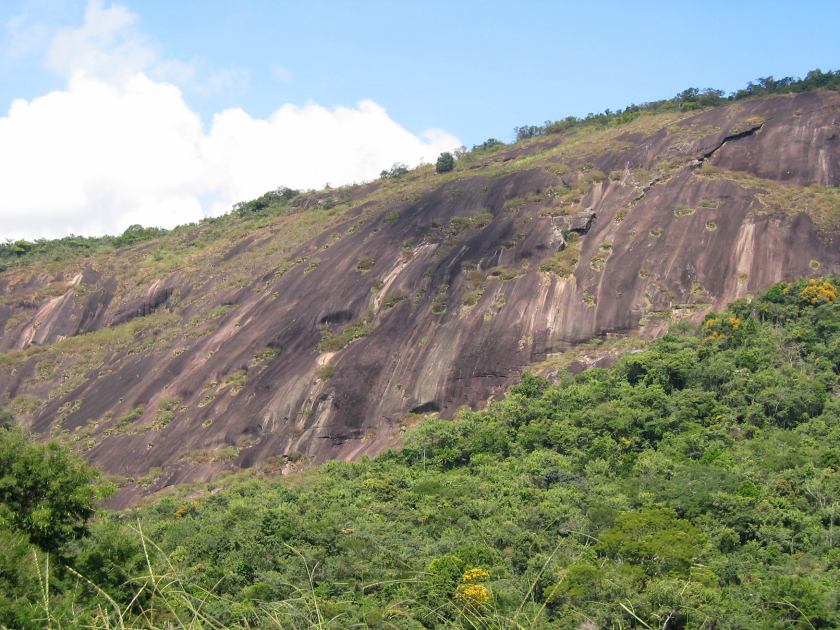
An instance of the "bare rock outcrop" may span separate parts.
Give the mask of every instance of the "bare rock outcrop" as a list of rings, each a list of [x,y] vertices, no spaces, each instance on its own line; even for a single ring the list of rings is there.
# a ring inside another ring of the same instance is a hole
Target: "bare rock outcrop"
[[[197,254],[183,265],[139,283],[130,273],[154,254],[149,245],[80,262],[73,274],[22,269],[2,274],[0,393],[39,432],[65,436],[109,472],[145,482],[126,485],[119,499],[124,503],[151,489],[213,475],[224,467],[257,465],[280,458],[351,459],[399,446],[408,415],[436,412],[450,418],[461,406],[477,407],[498,396],[528,367],[593,338],[630,335],[656,337],[675,320],[700,321],[705,313],[782,280],[840,272],[837,242],[840,99],[836,94],[809,93],[741,103],[704,112],[646,119],[582,140],[574,136],[543,139],[470,165],[441,182],[432,176],[404,188],[369,186],[320,233],[315,233],[292,252],[281,249],[286,222],[241,235],[211,260]],[[297,220],[319,206],[315,195],[296,198],[285,221]],[[341,331],[353,339],[342,348]]]

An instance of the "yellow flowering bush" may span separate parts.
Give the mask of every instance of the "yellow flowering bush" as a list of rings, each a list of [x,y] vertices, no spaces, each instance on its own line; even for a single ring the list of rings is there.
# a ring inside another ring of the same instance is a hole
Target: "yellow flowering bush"
[[[480,568],[474,568],[465,572],[462,577],[462,581],[466,584],[475,583],[481,583],[485,581],[489,576],[488,572]]]
[[[703,341],[704,344],[709,341],[721,341],[732,336],[741,328],[741,319],[734,317],[724,318],[716,317],[705,320],[703,326],[703,330],[707,335]]]
[[[474,568],[466,571],[463,575],[461,581],[463,582],[456,587],[456,598],[468,605],[478,607],[487,603],[490,598],[489,590],[482,584],[489,576],[488,572],[480,568]]]
[[[819,283],[815,280],[811,280],[809,285],[801,292],[800,296],[806,302],[812,305],[816,305],[835,302],[837,299],[837,287],[828,282]]]

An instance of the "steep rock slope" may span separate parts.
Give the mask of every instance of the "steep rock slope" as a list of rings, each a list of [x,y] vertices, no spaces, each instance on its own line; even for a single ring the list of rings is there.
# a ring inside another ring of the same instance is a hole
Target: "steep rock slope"
[[[595,337],[654,337],[678,319],[700,320],[704,313],[784,279],[840,272],[836,235],[840,213],[840,98],[834,93],[811,93],[740,103],[695,114],[650,116],[619,127],[534,139],[494,153],[469,153],[454,172],[441,177],[425,166],[399,178],[343,189],[334,208],[330,191],[298,197],[282,216],[234,225],[211,222],[175,233],[161,242],[82,259],[71,265],[36,265],[1,275],[0,393],[37,431],[65,437],[109,472],[126,477],[121,503],[158,487],[212,475],[228,466],[289,465],[299,459],[354,458],[399,445],[407,414],[437,412],[448,418],[462,405],[478,406],[502,392],[523,370]]]

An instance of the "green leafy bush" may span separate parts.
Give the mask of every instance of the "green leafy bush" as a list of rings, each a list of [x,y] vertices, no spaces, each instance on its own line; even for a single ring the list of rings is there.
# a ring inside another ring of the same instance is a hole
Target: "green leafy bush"
[[[447,308],[445,296],[437,296],[433,301],[430,307],[432,314],[437,315],[441,315],[445,313]]]
[[[525,199],[519,198],[513,198],[504,202],[503,209],[508,212],[513,212],[518,210],[525,206]]]
[[[527,263],[521,267],[511,269],[499,267],[493,267],[487,271],[487,277],[497,279],[503,281],[509,281],[520,277],[526,274],[528,270]]]
[[[114,488],[102,480],[99,471],[70,451],[68,447],[53,441],[42,444],[31,441],[19,428],[0,429],[0,531],[4,527],[26,535],[31,542],[45,551],[53,552],[63,549],[69,542],[87,534],[88,521],[95,515],[97,501],[113,493]]]
[[[393,179],[398,178],[403,175],[409,171],[408,167],[403,163],[399,162],[395,162],[390,170],[382,170],[379,177],[387,179],[389,178]]]
[[[367,256],[360,257],[355,269],[357,271],[361,273],[366,273],[372,269],[375,263],[375,259],[371,257]]]
[[[374,327],[373,322],[375,317],[372,310],[368,310],[358,320],[344,328],[342,332],[337,335],[333,335],[330,331],[328,326],[323,326],[321,330],[322,334],[322,338],[317,348],[322,352],[337,352],[343,349],[352,341],[359,338],[366,337],[372,332]]]
[[[442,152],[438,158],[436,164],[436,173],[446,173],[452,171],[454,168],[455,163],[454,156],[449,152]]]
[[[389,309],[395,306],[400,302],[407,298],[407,294],[403,291],[398,289],[390,293],[387,297],[383,303],[383,309]]]
[[[477,304],[481,296],[481,292],[477,291],[472,291],[464,294],[462,300],[463,306],[473,306]]]
[[[620,558],[631,565],[637,566],[650,577],[677,575],[687,578],[693,561],[699,554],[705,538],[699,529],[686,520],[677,518],[677,514],[672,508],[648,509],[641,512],[624,514],[618,517],[614,526],[599,536],[598,549],[611,556]]]
[[[118,417],[112,428],[115,433],[119,434],[124,433],[128,426],[141,417],[144,411],[144,406],[139,406],[127,410]]]
[[[333,377],[336,369],[334,365],[326,364],[319,367],[316,372],[318,380],[325,381]]]
[[[491,138],[478,145],[473,145],[472,152],[478,152],[487,151],[501,147],[505,146],[504,143],[494,138]]]

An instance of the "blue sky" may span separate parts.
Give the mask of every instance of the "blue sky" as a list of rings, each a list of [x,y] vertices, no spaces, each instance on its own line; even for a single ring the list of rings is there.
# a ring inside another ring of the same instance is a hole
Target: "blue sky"
[[[31,183],[29,195],[0,193],[0,236],[113,232],[129,221],[166,224],[221,212],[233,202],[281,184],[310,187],[368,179],[395,161],[430,161],[456,141],[470,146],[492,136],[509,142],[513,127],[666,97],[689,87],[714,87],[731,91],[760,76],[804,75],[810,68],[838,69],[840,2],[518,2],[462,1],[270,2],[262,0],[119,0],[6,0],[0,8],[0,140],[10,133],[19,145],[57,143],[56,158],[45,164],[6,155],[0,141],[0,166],[24,162],[40,172],[22,172],[16,179]],[[31,189],[69,161],[78,162],[72,181],[86,180],[67,200]],[[195,163],[181,157],[188,172],[175,182],[169,164],[159,172],[145,167],[178,152],[200,154]],[[185,144],[160,150],[130,144],[154,135],[162,148],[172,135],[189,135]],[[115,173],[93,156],[68,157],[80,146],[123,166]],[[143,132],[109,144],[115,133],[134,125]],[[35,230],[29,221],[14,219],[16,211],[45,217]],[[237,162],[223,163],[233,143],[241,151]],[[139,171],[144,180],[134,191],[130,171]],[[30,107],[9,111],[14,99],[24,99]],[[159,190],[149,186],[148,178],[168,179]],[[139,165],[121,151],[146,156]],[[270,120],[271,143],[261,139]],[[255,155],[259,165],[249,165],[246,153]],[[262,168],[260,177],[242,175]],[[331,150],[336,160],[321,159]],[[36,130],[50,128],[49,138]],[[306,154],[314,143],[320,152]]]

